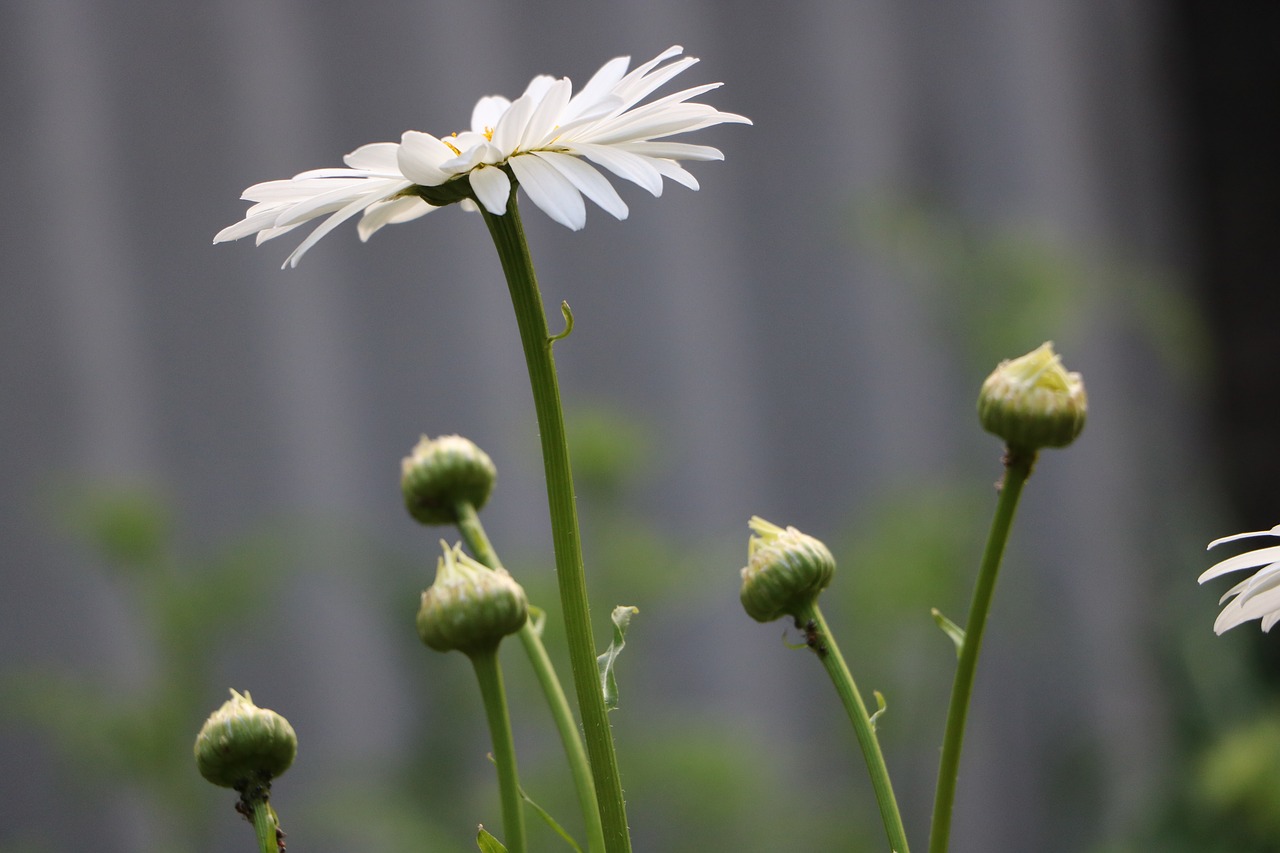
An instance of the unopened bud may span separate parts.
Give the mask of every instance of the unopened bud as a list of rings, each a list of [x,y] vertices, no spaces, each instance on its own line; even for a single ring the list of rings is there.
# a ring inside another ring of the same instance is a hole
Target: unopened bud
[[[409,456],[403,459],[401,483],[406,508],[413,517],[424,525],[454,524],[458,520],[456,507],[461,503],[468,503],[478,510],[486,503],[496,480],[496,467],[488,455],[470,440],[456,435],[446,435],[433,440],[423,436]]]
[[[1048,447],[1065,447],[1075,439],[1084,427],[1087,413],[1087,397],[1080,374],[1066,370],[1051,344],[1047,342],[1025,356],[1002,362],[983,384],[978,403],[980,421],[985,430],[1002,438],[1011,450],[1034,451]]]
[[[496,648],[502,638],[520,630],[527,620],[528,604],[524,589],[503,569],[489,569],[462,552],[460,546],[449,547],[442,541],[443,555],[439,560],[435,581],[422,595],[416,623],[420,637],[427,646],[438,651],[459,650],[469,655]]]
[[[748,615],[759,622],[769,622],[786,615],[797,617],[801,610],[814,602],[820,592],[830,583],[835,571],[835,560],[823,542],[792,527],[784,529],[754,516],[748,523],[754,534],[749,541],[749,557],[747,566],[742,569],[741,601]]]
[[[242,695],[231,689],[232,697],[207,719],[196,738],[194,752],[199,771],[205,779],[216,785],[243,790],[246,786],[268,782],[284,773],[292,764],[297,752],[297,736],[286,719],[274,711],[256,707],[247,691]]]

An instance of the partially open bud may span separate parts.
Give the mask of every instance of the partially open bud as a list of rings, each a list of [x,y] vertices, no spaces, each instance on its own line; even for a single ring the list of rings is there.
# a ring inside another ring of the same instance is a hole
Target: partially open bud
[[[1087,411],[1087,397],[1080,374],[1066,371],[1049,341],[1021,358],[1003,361],[983,384],[978,403],[980,421],[985,430],[1002,438],[1011,450],[1035,451],[1047,447],[1065,447],[1075,439],[1084,427]]]
[[[273,711],[256,707],[247,691],[243,695],[231,689],[232,697],[206,720],[196,739],[193,750],[199,771],[205,779],[216,785],[243,790],[248,786],[268,782],[284,773],[291,765],[296,755],[297,739],[294,730],[285,718]]]
[[[452,549],[442,542],[443,554],[439,561],[435,581],[422,595],[416,623],[420,637],[427,646],[438,651],[460,650],[469,655],[496,648],[502,638],[520,630],[527,620],[528,604],[523,588],[503,569],[490,569],[463,553],[457,544]]]
[[[477,511],[486,503],[496,480],[496,467],[488,455],[470,440],[457,435],[446,435],[433,440],[423,436],[409,456],[403,459],[401,485],[406,507],[411,515],[424,525],[454,524],[457,520],[456,506],[460,502],[470,503]]]
[[[759,622],[770,622],[787,614],[797,618],[800,610],[811,604],[832,579],[836,561],[822,542],[791,527],[783,529],[756,516],[748,524],[755,534],[749,541],[749,564],[742,569],[741,601],[748,615]]]

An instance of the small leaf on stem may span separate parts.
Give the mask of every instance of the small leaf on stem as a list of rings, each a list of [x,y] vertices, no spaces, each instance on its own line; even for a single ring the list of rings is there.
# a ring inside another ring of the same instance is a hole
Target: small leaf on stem
[[[873,690],[873,694],[876,700],[877,706],[877,711],[872,714],[868,718],[872,731],[876,731],[877,721],[880,718],[887,708],[886,702],[881,692],[877,690]]]
[[[608,649],[597,658],[597,663],[606,710],[615,710],[618,706],[617,688],[614,672],[614,666],[617,658],[625,646],[625,634],[633,615],[639,612],[635,606],[616,606],[610,615],[614,626],[614,638]]]
[[[493,836],[484,829],[483,825],[478,826],[477,842],[479,849],[483,853],[507,853],[507,848]]]
[[[936,624],[951,639],[955,646],[957,658],[961,657],[967,633],[963,629],[943,614],[936,608],[931,608],[931,614]]]

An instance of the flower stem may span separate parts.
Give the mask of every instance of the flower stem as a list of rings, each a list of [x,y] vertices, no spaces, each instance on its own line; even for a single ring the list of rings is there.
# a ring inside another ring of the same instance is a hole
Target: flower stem
[[[566,696],[540,636],[530,620],[521,629],[518,634],[546,699],[565,751],[586,826],[589,853],[601,853],[605,850],[603,831],[591,772],[583,742]],[[502,564],[487,535],[473,505],[462,501],[456,508],[458,530],[467,546],[481,563],[493,569],[502,568]]]
[[[591,625],[574,492],[558,384],[547,321],[517,207],[514,185],[505,215],[496,216],[479,206],[497,249],[511,295],[529,373],[543,453],[558,581],[571,666],[608,853],[630,853],[631,847],[613,740],[597,674],[595,645]]]
[[[249,806],[249,816],[256,833],[260,853],[279,853],[279,834],[278,818],[269,803],[268,794],[269,788],[265,786],[258,786],[242,795],[243,804]]]
[[[931,827],[929,853],[945,853],[948,848],[952,815],[967,715],[986,622],[1002,557],[1009,535],[1020,494],[1036,458],[1036,452],[1006,449],[1004,460],[1005,472],[971,605],[951,695],[940,762]]]
[[[871,719],[852,676],[815,599],[797,614],[798,625],[806,625],[810,645],[825,667],[847,712],[866,762],[884,827],[892,849],[896,853],[909,853],[908,842],[888,771]]]
[[[527,850],[522,798],[520,793],[513,740],[501,671],[497,656],[497,645],[490,649],[470,655],[480,687],[490,730],[494,760],[498,773],[505,837],[503,841],[509,853],[523,853]]]

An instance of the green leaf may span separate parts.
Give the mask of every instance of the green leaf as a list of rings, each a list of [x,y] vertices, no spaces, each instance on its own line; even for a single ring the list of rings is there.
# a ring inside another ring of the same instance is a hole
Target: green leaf
[[[616,606],[612,612],[611,617],[614,627],[614,638],[608,649],[597,658],[597,662],[606,709],[615,710],[618,706],[617,688],[614,672],[615,663],[625,645],[624,637],[632,616],[640,611],[635,606]]]
[[[582,853],[581,847],[554,819],[550,814],[533,800],[525,791],[521,785],[517,788],[523,799],[543,820],[552,830],[556,833],[577,853]]]
[[[484,829],[483,825],[478,826],[477,843],[481,853],[507,853],[507,848],[493,836]]]
[[[885,711],[887,707],[886,702],[881,692],[877,690],[872,690],[877,704],[877,711],[870,715],[868,721],[873,732],[876,731],[877,721]]]
[[[535,636],[542,638],[546,620],[546,612],[541,608],[533,605],[529,605],[528,610],[528,617],[531,628]]]
[[[961,657],[966,637],[965,631],[935,608],[931,608],[931,614],[936,624],[951,639],[955,646],[957,658]]]

